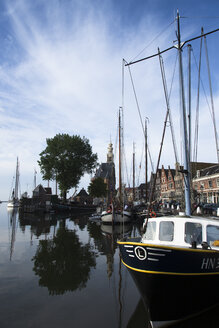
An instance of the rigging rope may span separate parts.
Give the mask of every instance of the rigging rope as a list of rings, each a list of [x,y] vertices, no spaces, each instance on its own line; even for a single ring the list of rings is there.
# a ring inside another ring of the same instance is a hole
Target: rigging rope
[[[218,163],[219,161],[219,153],[218,142],[218,138],[215,119],[214,105],[213,98],[212,87],[211,78],[210,69],[208,53],[207,47],[207,43],[206,36],[204,36],[205,49],[206,57],[208,72],[209,86],[210,90],[211,102],[212,111],[212,115],[214,130],[216,146],[217,155]]]
[[[145,139],[145,131],[142,118],[139,105],[136,92],[133,79],[131,72],[130,66],[128,66],[131,82],[134,94],[137,107],[140,120],[144,137]],[[150,152],[148,147],[148,152],[151,164],[152,170],[154,173],[154,168]]]
[[[146,45],[141,52],[136,55],[130,62],[134,61],[138,57],[150,46],[151,46],[151,44],[163,34],[174,22],[175,20],[173,21],[169,24],[168,24],[166,28],[165,28],[159,33],[158,34],[153,40],[152,38],[152,41],[148,42],[150,43]]]
[[[166,101],[166,105],[168,110],[168,114],[169,118],[171,131],[172,137],[173,146],[174,150],[175,157],[175,161],[178,162],[178,154],[176,144],[175,137],[172,120],[171,112],[169,104],[170,93],[168,97],[167,85],[165,73],[164,64],[162,56],[160,55],[159,57],[160,61],[160,65],[162,78],[164,90],[165,97]],[[173,77],[175,73],[175,67],[174,68],[174,72]],[[175,62],[175,66],[176,66],[176,60]],[[172,89],[172,84],[171,86],[171,91]],[[173,83],[173,79],[172,77],[172,81]]]
[[[199,119],[199,108],[200,90],[200,82],[201,64],[202,46],[203,37],[202,39],[201,37],[200,42],[200,55],[199,59],[198,76],[198,82],[197,99],[196,112],[195,129],[194,143],[193,160],[195,162],[197,162],[197,157],[198,141],[198,137]],[[202,33],[203,35],[203,31],[202,29]]]

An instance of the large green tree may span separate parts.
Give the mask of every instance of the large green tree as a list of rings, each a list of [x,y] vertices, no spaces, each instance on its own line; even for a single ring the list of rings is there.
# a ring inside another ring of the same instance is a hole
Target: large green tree
[[[56,180],[63,195],[66,199],[66,194],[68,190],[72,188],[77,186],[79,182],[81,177],[86,173],[91,173],[92,169],[96,166],[97,158],[97,154],[92,153],[92,148],[89,143],[89,140],[84,137],[82,139],[80,136],[76,135],[71,136],[67,134],[57,134],[54,138],[50,138],[46,139],[47,145],[44,151],[40,152],[40,159],[38,162],[40,166],[42,175],[44,180]]]
[[[99,177],[90,182],[92,183],[88,186],[88,190],[89,194],[93,197],[105,197],[107,194],[107,186],[103,179]]]

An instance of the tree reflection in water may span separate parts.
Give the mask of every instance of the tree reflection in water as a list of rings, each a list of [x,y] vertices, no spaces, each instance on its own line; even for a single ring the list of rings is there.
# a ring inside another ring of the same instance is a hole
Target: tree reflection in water
[[[96,257],[95,253],[91,248],[89,244],[82,244],[74,230],[68,230],[64,223],[57,231],[56,237],[55,235],[53,239],[39,241],[39,243],[36,254],[33,258],[34,264],[33,270],[39,277],[39,285],[48,288],[50,295],[58,295],[63,294],[68,291],[76,291],[74,290],[85,288],[90,276],[90,272],[91,268],[96,266]]]

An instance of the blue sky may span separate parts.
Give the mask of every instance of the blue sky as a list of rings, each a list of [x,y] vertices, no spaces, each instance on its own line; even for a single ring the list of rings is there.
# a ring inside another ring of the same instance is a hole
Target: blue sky
[[[128,176],[130,181],[132,150],[133,141],[135,143],[137,183],[144,182],[143,167],[139,172],[139,166],[142,157],[143,137],[141,126],[127,68],[125,70],[125,92],[122,100],[122,59],[130,60],[143,57],[173,45],[176,38],[174,19],[178,7],[181,17],[181,31],[183,40],[199,35],[202,25],[205,32],[219,27],[219,1],[124,0],[52,0],[48,1],[6,0],[0,2],[0,40],[1,44],[0,65],[0,199],[8,199],[15,169],[17,155],[20,162],[20,171],[21,191],[32,192],[34,168],[37,170],[37,183],[41,183],[40,169],[37,165],[39,154],[46,146],[46,138],[54,137],[58,133],[78,134],[87,137],[98,156],[99,162],[105,162],[108,144],[111,138],[115,148],[116,142],[118,109],[124,100],[124,138]],[[142,118],[149,117],[148,132],[149,146],[154,166],[156,166],[157,157],[166,109],[158,61],[158,58],[137,64],[131,67]],[[204,94],[201,89],[199,121],[200,123],[199,136],[198,161],[217,162],[213,127],[210,112]],[[174,80],[170,102],[180,161],[181,163],[178,87],[178,72],[173,76],[176,51],[172,49],[170,53],[163,55],[168,88]],[[213,36],[209,36],[207,40],[212,79],[215,113],[217,124],[219,119],[218,47],[219,31]],[[193,119],[195,115],[197,93],[197,71],[194,60],[199,61],[200,40],[193,43],[192,96]],[[163,165],[174,167],[175,162],[169,128],[168,130],[161,161]],[[210,103],[204,47],[201,75],[205,91]],[[79,187],[88,187],[90,176],[85,175]],[[186,52],[186,48],[183,52],[186,82]]]

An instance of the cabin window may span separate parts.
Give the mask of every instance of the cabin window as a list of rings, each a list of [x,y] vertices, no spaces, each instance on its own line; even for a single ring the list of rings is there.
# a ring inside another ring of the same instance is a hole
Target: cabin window
[[[174,230],[174,223],[171,221],[162,221],[160,222],[159,237],[160,241],[171,241],[173,240]]]
[[[147,229],[145,233],[145,238],[148,240],[153,240],[155,239],[156,227],[156,222],[150,222],[150,220],[147,224]]]
[[[201,244],[202,240],[202,225],[199,223],[190,222],[186,222],[185,225],[185,242],[191,244],[194,240],[197,244]]]
[[[207,241],[208,243],[212,242],[216,240],[219,240],[219,226],[209,225],[207,227]]]

